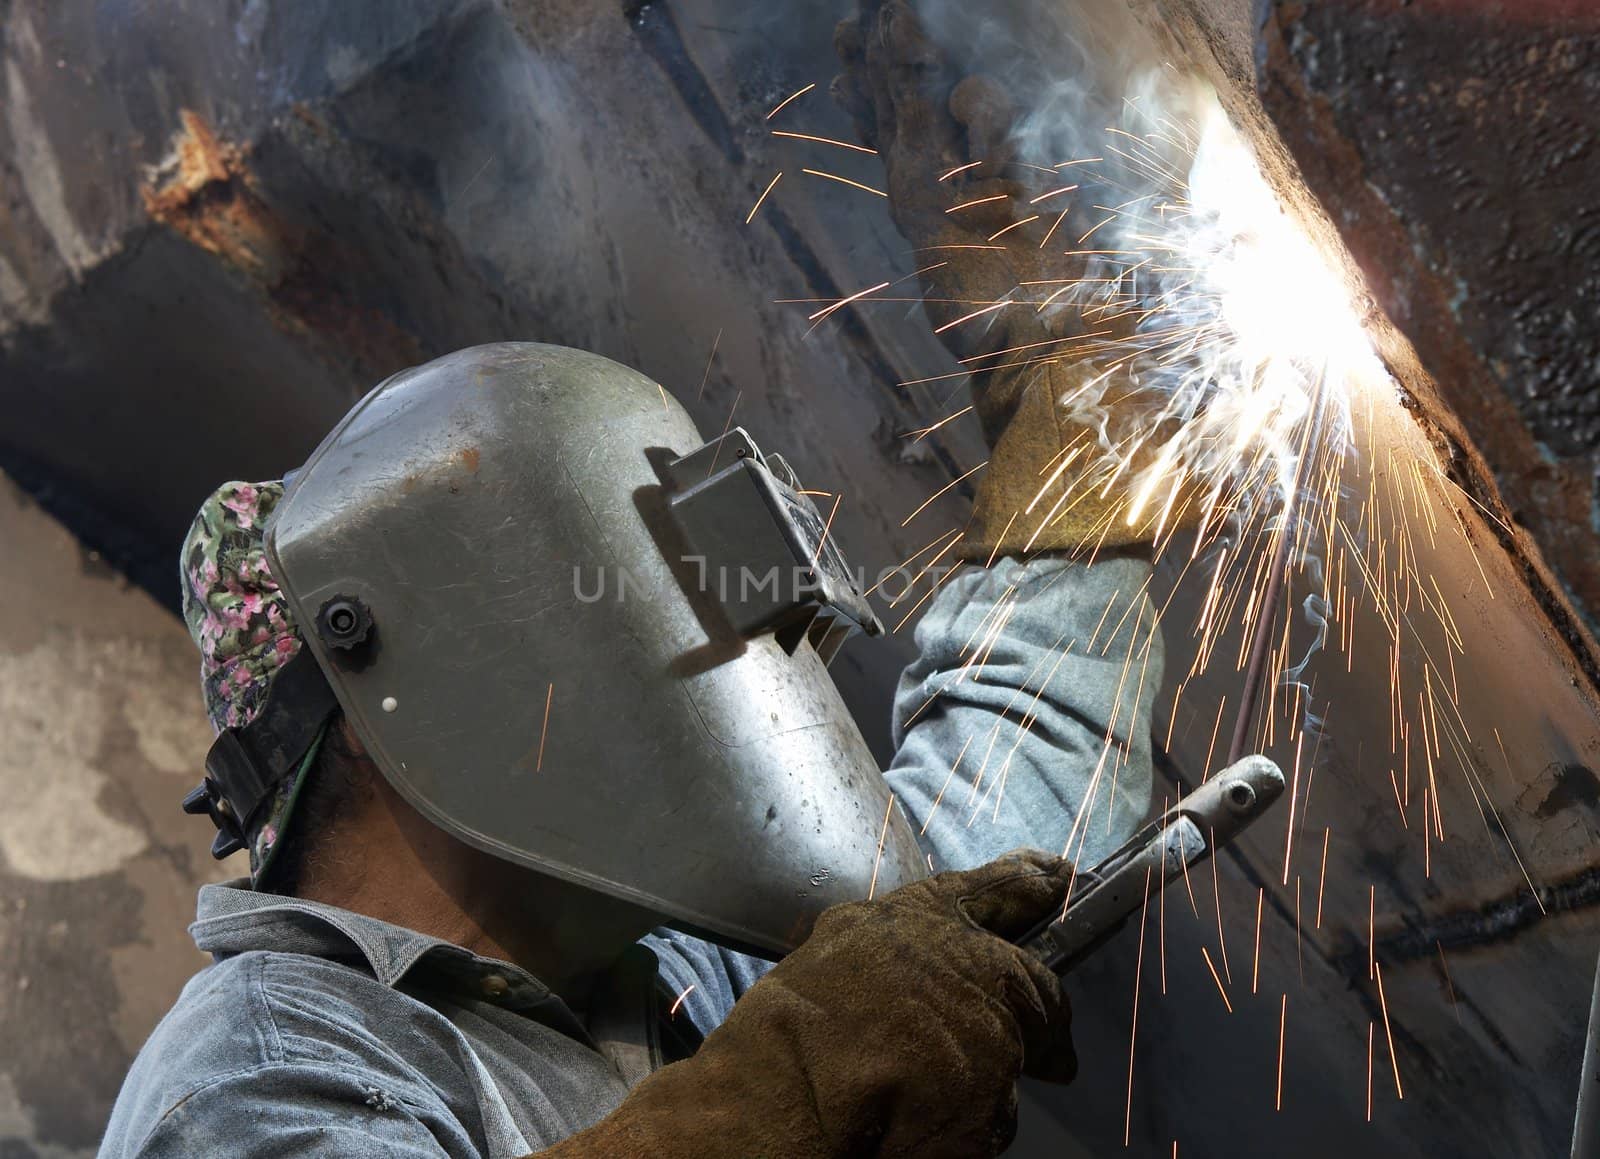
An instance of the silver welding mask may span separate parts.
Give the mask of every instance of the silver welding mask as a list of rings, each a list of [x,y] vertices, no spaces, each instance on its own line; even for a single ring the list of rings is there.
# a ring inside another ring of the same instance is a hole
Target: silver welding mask
[[[389,378],[352,411],[293,478],[267,529],[268,560],[342,709],[391,785],[437,826],[492,854],[655,910],[675,924],[771,953],[795,947],[824,907],[891,889],[924,873],[915,841],[829,676],[824,662],[851,627],[882,631],[816,508],[779,455],[764,454],[741,429],[706,444],[683,409],[653,381],[603,357],[557,346],[511,343],[470,348]]]

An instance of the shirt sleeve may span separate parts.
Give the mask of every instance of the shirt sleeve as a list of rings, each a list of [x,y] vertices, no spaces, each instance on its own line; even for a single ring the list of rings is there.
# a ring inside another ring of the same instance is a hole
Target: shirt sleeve
[[[938,869],[969,868],[1017,847],[1041,848],[1091,866],[1126,840],[1143,820],[1151,797],[1151,713],[1163,672],[1162,638],[1149,591],[1152,566],[1143,560],[1116,556],[1087,564],[1052,557],[961,572],[935,596],[915,633],[919,656],[902,674],[894,706],[895,757],[886,776]]]
[[[475,1159],[481,1153],[462,1126],[420,1101],[344,1068],[302,1063],[269,1063],[224,1075],[195,1090],[167,1112],[134,1153],[142,1159],[190,1159],[194,1156],[225,1155],[254,1159],[321,1156],[357,1159],[397,1156],[406,1159],[446,1156]]]

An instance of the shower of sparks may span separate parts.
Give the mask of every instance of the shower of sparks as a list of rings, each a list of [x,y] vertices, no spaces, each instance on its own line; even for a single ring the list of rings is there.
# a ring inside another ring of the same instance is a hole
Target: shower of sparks
[[[1280,873],[1263,845],[1278,918],[1286,923],[1288,878],[1295,873],[1294,925],[1301,986],[1305,986],[1301,890],[1311,884],[1294,863],[1297,827],[1304,839],[1328,708],[1317,701],[1318,674],[1355,672],[1356,643],[1386,671],[1388,747],[1364,787],[1397,804],[1396,826],[1431,877],[1434,844],[1445,840],[1446,797],[1457,768],[1492,840],[1509,850],[1540,908],[1545,904],[1490,794],[1475,721],[1463,707],[1456,672],[1472,620],[1456,612],[1429,564],[1442,536],[1455,535],[1473,556],[1460,590],[1494,595],[1465,518],[1474,514],[1505,524],[1454,483],[1431,452],[1394,423],[1399,392],[1375,351],[1350,285],[1282,206],[1214,97],[1187,92],[1173,111],[1130,100],[1095,156],[1071,157],[1047,169],[1008,161],[1014,192],[992,193],[997,164],[969,160],[931,175],[949,231],[916,262],[1015,263],[1016,284],[964,285],[944,297],[904,296],[896,288],[935,264],[842,297],[800,299],[813,329],[842,313],[897,312],[918,301],[942,308],[932,333],[961,347],[960,369],[910,367],[898,382],[924,422],[904,438],[929,442],[974,409],[953,402],[962,382],[1048,382],[1067,430],[1080,430],[1041,471],[1035,492],[1003,521],[1032,547],[1055,524],[1102,507],[1081,554],[1091,563],[1127,527],[1153,542],[1173,588],[1188,584],[1192,620],[1164,625],[1186,648],[1164,729],[1207,743],[1200,782],[1212,773],[1226,716],[1253,750],[1293,756]],[[1119,667],[1113,715],[1063,854],[1080,852],[1133,756],[1124,738],[1156,722],[1130,718],[1172,594],[1113,592],[1088,642],[1057,640],[1057,665],[1072,647]],[[967,737],[934,802],[967,813],[966,825],[998,817],[1012,755],[1038,717],[1033,708],[1055,670],[1042,659],[992,730]],[[886,600],[907,610],[892,631],[904,629],[943,585],[979,560],[960,559],[961,529],[949,526],[900,565],[913,579]],[[1023,596],[1004,593],[963,650],[964,666],[910,715],[914,722],[959,681],[980,681]],[[1331,826],[1324,826],[1313,929],[1322,930],[1325,909],[1359,938],[1358,904],[1342,903],[1337,856],[1330,881]],[[1200,953],[1229,1013],[1234,1012],[1218,862],[1212,862],[1220,968],[1204,944]],[[1402,1083],[1376,946],[1375,885],[1369,886],[1367,975],[1377,988],[1397,1095]],[[988,465],[960,466],[904,519],[904,527]],[[1255,653],[1263,659],[1262,695],[1254,708],[1236,678]],[[1145,914],[1141,912],[1125,1136],[1129,1127]],[[1265,886],[1257,902],[1250,993],[1259,993]],[[1167,994],[1165,890],[1157,889],[1161,993]],[[1287,993],[1281,997],[1276,1104],[1281,1110]],[[796,147],[849,144],[800,132],[778,132]],[[1371,1119],[1375,1021],[1368,1021],[1367,1118]],[[823,170],[809,174],[884,197],[884,191]],[[1186,861],[1183,882],[1196,917],[1199,912]],[[1039,336],[1006,330],[1020,316]],[[1441,945],[1438,950],[1453,1008],[1456,1000]],[[1423,834],[1408,823],[1420,803]]]

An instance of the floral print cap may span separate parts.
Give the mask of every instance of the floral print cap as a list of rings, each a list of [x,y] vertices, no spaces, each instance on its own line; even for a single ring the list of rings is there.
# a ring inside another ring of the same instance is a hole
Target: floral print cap
[[[201,654],[201,675],[205,705],[214,731],[247,726],[261,714],[276,675],[301,649],[303,642],[265,555],[265,523],[285,492],[282,481],[232,482],[223,485],[202,505],[185,540],[180,561],[183,614],[191,636]],[[280,784],[273,799],[245,835],[250,853],[252,883],[259,882],[321,743],[321,733],[297,769]]]

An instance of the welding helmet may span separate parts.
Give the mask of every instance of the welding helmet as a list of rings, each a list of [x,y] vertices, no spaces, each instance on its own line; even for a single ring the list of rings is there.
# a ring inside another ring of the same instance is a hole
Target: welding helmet
[[[828,674],[825,661],[850,629],[882,630],[814,505],[780,455],[766,454],[739,428],[707,444],[678,402],[644,375],[594,354],[548,345],[509,343],[467,349],[389,378],[358,404],[291,479],[267,526],[266,553],[309,647],[347,719],[391,785],[436,826],[491,854],[651,909],[678,925],[756,950],[781,953],[799,944],[822,909],[923,875],[916,843]]]

